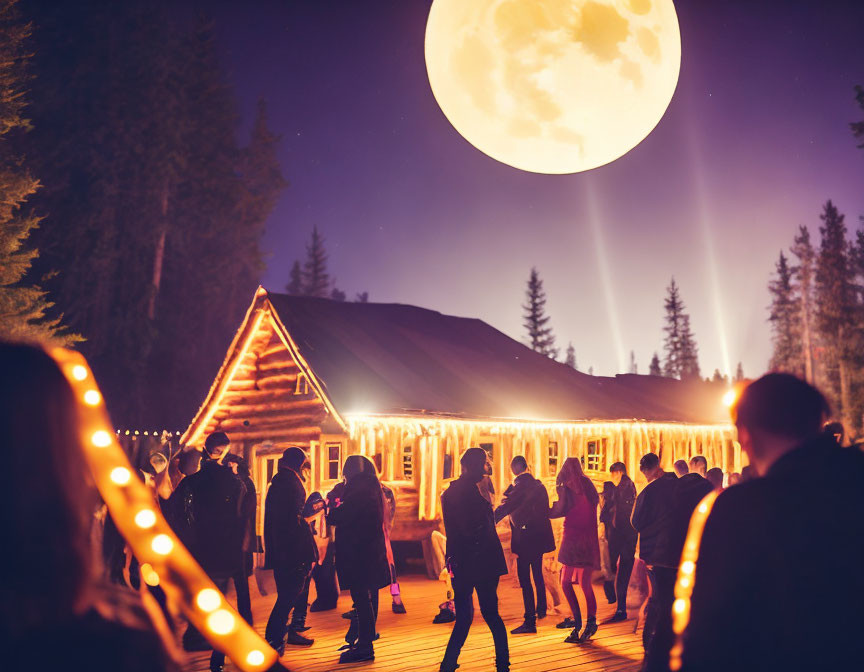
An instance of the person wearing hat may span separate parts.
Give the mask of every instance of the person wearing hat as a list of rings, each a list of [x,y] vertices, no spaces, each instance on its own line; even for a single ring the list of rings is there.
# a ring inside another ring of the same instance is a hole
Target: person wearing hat
[[[246,529],[245,486],[229,467],[222,463],[230,448],[230,438],[223,432],[215,432],[208,436],[205,442],[200,469],[184,478],[169,498],[169,507],[174,513],[177,534],[195,559],[223,594],[227,589],[229,580],[243,568],[243,542]],[[225,653],[213,650],[210,662],[210,672],[221,672],[224,668]],[[194,629],[189,629],[184,637],[184,642],[194,641]]]
[[[289,447],[278,461],[278,471],[271,481],[265,499],[264,528],[265,566],[273,570],[277,591],[277,598],[266,625],[265,638],[272,647],[281,654],[287,644],[309,646],[315,641],[305,637],[296,628],[287,628],[288,619],[295,607],[318,556],[317,549],[311,529],[303,515],[306,501],[306,494],[301,475],[307,460],[305,452],[298,447]]]
[[[506,629],[498,610],[497,588],[500,577],[507,574],[508,570],[500,540],[496,531],[492,506],[479,490],[478,485],[485,475],[487,455],[482,448],[468,448],[461,458],[462,473],[441,496],[442,512],[446,535],[446,556],[452,576],[456,618],[440,668],[440,672],[455,672],[458,658],[468,634],[474,614],[473,595],[476,589],[482,617],[492,632],[495,650],[497,672],[509,672],[509,648]]]

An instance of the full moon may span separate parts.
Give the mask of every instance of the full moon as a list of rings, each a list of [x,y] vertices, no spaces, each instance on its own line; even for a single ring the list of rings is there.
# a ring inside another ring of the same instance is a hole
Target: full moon
[[[641,142],[662,118],[675,90],[680,69],[681,45],[677,17],[672,0],[434,0],[429,14],[425,40],[426,65],[433,94],[449,121],[466,140],[494,159],[523,170],[537,173],[564,174],[589,170],[616,160]]]

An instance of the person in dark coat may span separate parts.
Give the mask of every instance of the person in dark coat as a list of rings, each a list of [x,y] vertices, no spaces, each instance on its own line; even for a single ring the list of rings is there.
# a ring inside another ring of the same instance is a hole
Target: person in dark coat
[[[536,633],[536,619],[545,617],[547,609],[545,584],[542,571],[543,554],[555,551],[555,540],[548,514],[549,504],[548,494],[543,483],[529,473],[526,458],[518,454],[511,460],[511,470],[515,476],[514,482],[505,490],[503,502],[494,512],[496,523],[509,515],[511,531],[511,550],[517,557],[517,572],[522,590],[524,609],[524,623],[513,630],[510,634]],[[530,584],[533,573],[534,587]]]
[[[509,672],[509,649],[506,629],[498,611],[497,587],[500,577],[508,573],[505,557],[495,526],[493,508],[477,487],[484,476],[487,458],[485,451],[479,448],[468,448],[461,458],[462,473],[448,487],[441,497],[442,513],[446,536],[446,556],[452,577],[456,618],[440,668],[441,672],[454,672],[457,667],[458,657],[469,632],[474,613],[473,595],[476,590],[482,616],[492,633],[495,649],[497,672]]]
[[[318,612],[331,610],[337,607],[339,592],[336,572],[335,557],[335,531],[332,525],[325,519],[328,541],[324,556],[314,568],[312,574],[312,579],[315,583],[316,593],[316,598],[310,607],[310,612]],[[340,481],[328,492],[325,498],[327,510],[335,508],[343,495],[345,485],[344,481]]]
[[[633,567],[638,534],[632,526],[630,520],[636,497],[636,486],[626,473],[626,466],[621,461],[611,464],[610,472],[614,486],[612,526],[606,528],[610,555],[610,565],[616,569],[616,580],[614,586],[614,593],[617,599],[617,608],[615,614],[605,622],[613,623],[627,620],[626,605],[628,587]]]
[[[231,466],[233,471],[243,483],[245,488],[245,495],[243,509],[246,522],[243,541],[243,555],[241,571],[232,577],[237,598],[238,612],[251,626],[253,621],[248,579],[252,575],[253,563],[253,554],[257,549],[256,519],[257,513],[257,496],[255,487],[250,474],[248,463],[241,457],[230,454],[225,457],[225,462]]]
[[[168,505],[177,526],[176,532],[196,560],[221,591],[226,592],[230,578],[242,570],[243,542],[247,522],[244,507],[246,491],[243,483],[223,461],[230,448],[230,438],[223,432],[215,432],[206,438],[200,470],[184,478],[169,498]],[[224,667],[224,654],[215,650],[211,656],[210,666],[211,672],[220,672]],[[189,629],[183,639],[194,640],[194,629]]]
[[[293,629],[286,628],[289,616],[295,607],[314,564],[317,560],[317,549],[310,526],[302,515],[306,499],[306,494],[301,477],[303,467],[306,463],[306,454],[298,447],[289,447],[278,461],[278,469],[269,486],[265,502],[264,532],[265,566],[272,569],[277,589],[277,597],[267,623],[265,637],[270,645],[280,653],[284,651],[285,643],[302,646],[308,646],[315,642]]]
[[[350,590],[356,614],[358,635],[356,643],[340,655],[339,663],[373,661],[375,630],[379,590],[390,584],[391,579],[385,540],[385,500],[373,463],[361,455],[351,455],[345,461],[343,472],[346,482],[340,503],[328,514],[328,521],[336,527],[335,548],[336,567],[341,588]]]
[[[573,628],[570,634],[564,641],[568,643],[585,643],[597,632],[596,613],[596,600],[591,581],[592,572],[601,567],[598,530],[597,526],[599,495],[592,481],[584,475],[580,460],[571,456],[565,460],[557,479],[557,500],[550,509],[550,518],[564,517],[562,540],[557,559],[563,566],[561,582],[563,591],[571,610],[572,616],[555,626],[561,629]],[[585,597],[587,619],[584,631],[580,634],[582,626],[581,613],[573,585],[578,582]]]
[[[692,596],[679,585],[680,608],[676,604],[676,632],[683,632],[682,671],[689,672],[780,670],[794,672],[818,670],[851,670],[861,668],[861,605],[864,601],[864,573],[860,564],[864,551],[864,454],[857,450],[839,447],[833,437],[819,433],[829,406],[819,391],[790,374],[767,374],[744,389],[734,410],[738,439],[759,477],[742,483],[717,495],[700,535],[697,528],[686,544],[695,543],[694,572],[682,572],[682,577],[693,577]]]
[[[639,531],[640,556],[646,563],[651,590],[643,633],[643,645],[645,649],[643,672],[660,672],[668,669],[669,652],[673,642],[672,619],[672,607],[674,600],[674,586],[691,515],[699,503],[712,489],[710,482],[696,473],[690,473],[680,478],[663,470],[656,455],[648,452],[640,461],[640,469],[649,482],[637,498],[632,517],[633,527]]]

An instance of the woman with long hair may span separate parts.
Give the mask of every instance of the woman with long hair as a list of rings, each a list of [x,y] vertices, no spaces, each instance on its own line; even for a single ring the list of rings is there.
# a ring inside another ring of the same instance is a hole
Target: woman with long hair
[[[350,648],[341,654],[339,663],[348,663],[374,660],[373,642],[375,638],[379,590],[391,583],[389,562],[387,556],[384,527],[385,504],[381,486],[373,463],[362,455],[350,455],[342,467],[346,484],[339,505],[330,511],[328,521],[336,527],[335,544],[335,558],[340,587],[349,589],[356,613],[357,625],[357,639]]]
[[[580,460],[570,457],[564,463],[556,480],[558,499],[550,509],[550,518],[564,518],[563,535],[558,556],[559,563],[563,565],[561,580],[563,591],[571,610],[572,618],[566,619],[556,626],[561,629],[572,628],[572,632],[564,641],[570,643],[585,643],[597,632],[596,613],[597,605],[591,582],[592,572],[600,567],[600,554],[597,524],[597,511],[599,496],[593,482],[584,475]],[[584,631],[580,634],[582,623],[580,608],[575,593],[573,583],[579,583],[585,598],[587,622]]]
[[[77,405],[71,389],[55,361],[38,347],[0,343],[0,435],[3,441],[5,488],[0,489],[0,521],[4,539],[9,541],[0,557],[0,641],[4,669],[36,671],[59,669],[102,671],[155,672],[175,668],[135,593],[103,585],[98,579],[97,556],[90,541],[98,499],[81,447]]]

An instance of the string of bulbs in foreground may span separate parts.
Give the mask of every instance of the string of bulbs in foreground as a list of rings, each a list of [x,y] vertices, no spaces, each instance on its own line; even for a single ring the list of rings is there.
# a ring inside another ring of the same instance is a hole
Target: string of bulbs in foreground
[[[96,486],[120,532],[140,562],[143,581],[150,586],[161,586],[167,595],[214,647],[222,651],[244,672],[258,672],[268,669],[278,661],[278,654],[234,610],[175,535],[164,518],[150,489],[134,475],[132,466],[119,444],[109,421],[102,397],[86,360],[80,353],[61,348],[49,351],[66,377],[78,402],[82,443],[85,457],[93,475]]]

